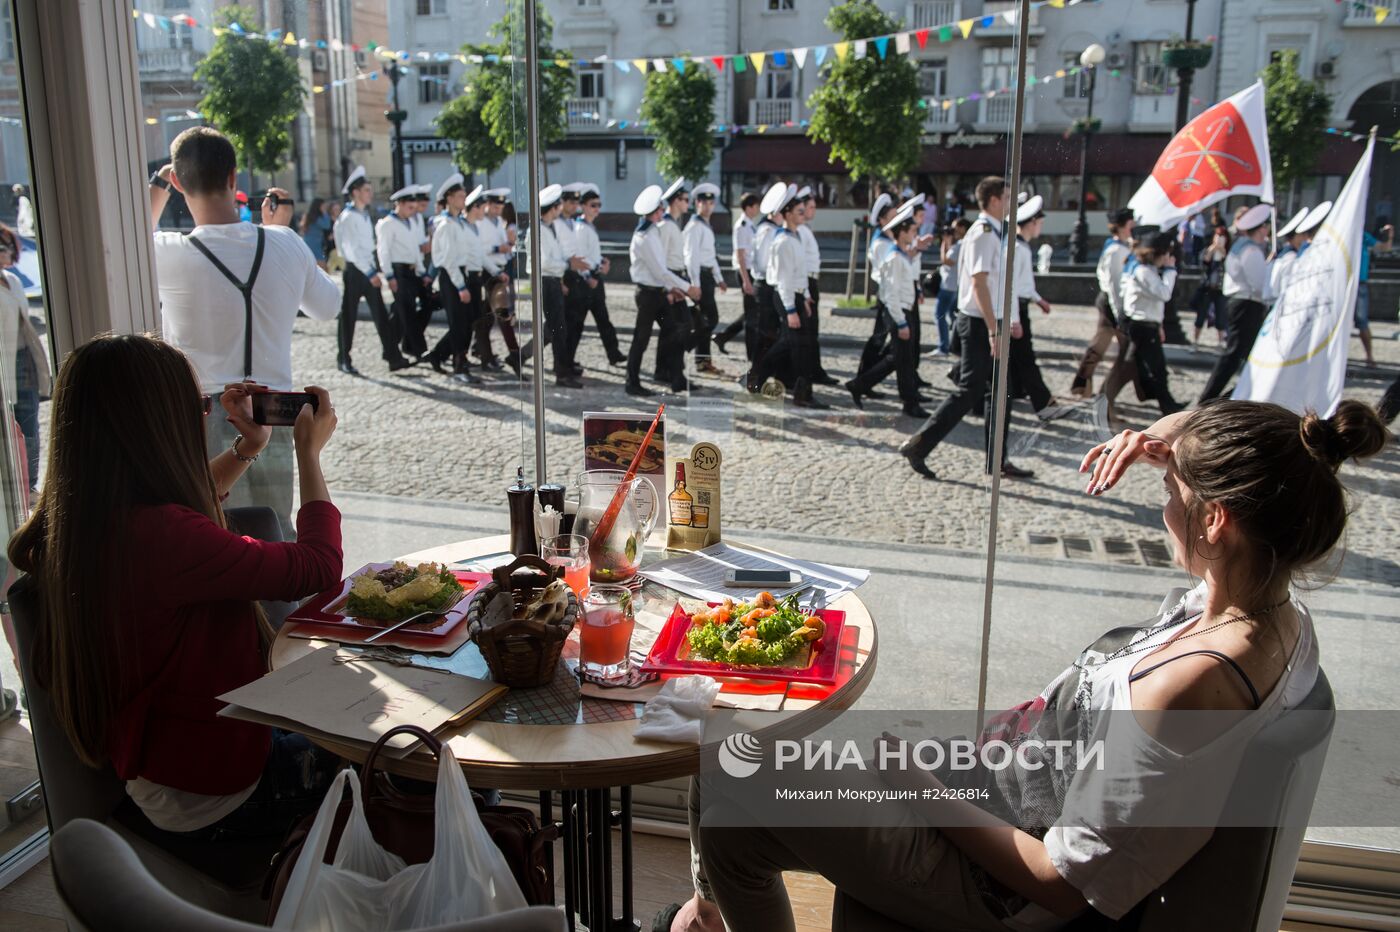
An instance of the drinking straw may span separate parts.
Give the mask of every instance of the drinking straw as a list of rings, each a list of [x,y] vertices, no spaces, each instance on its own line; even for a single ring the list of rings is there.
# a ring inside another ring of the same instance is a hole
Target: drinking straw
[[[601,548],[611,532],[639,465],[649,446],[665,407],[664,403],[658,406],[658,410],[646,434],[618,486],[608,506],[594,530],[590,540],[590,554]]]

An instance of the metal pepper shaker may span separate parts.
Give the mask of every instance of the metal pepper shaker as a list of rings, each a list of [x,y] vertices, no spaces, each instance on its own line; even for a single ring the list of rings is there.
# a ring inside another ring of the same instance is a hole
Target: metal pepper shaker
[[[524,478],[523,467],[519,467],[514,484],[507,489],[510,524],[510,551],[517,556],[524,555],[538,556],[538,547],[534,524],[535,489]]]

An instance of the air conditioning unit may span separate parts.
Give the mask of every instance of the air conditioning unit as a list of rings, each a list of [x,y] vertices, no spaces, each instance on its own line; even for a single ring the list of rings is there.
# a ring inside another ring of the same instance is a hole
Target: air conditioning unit
[[[1107,54],[1104,63],[1105,67],[1112,69],[1122,69],[1126,67],[1128,63],[1127,55],[1121,52],[1111,52]]]
[[[1331,79],[1337,77],[1338,65],[1335,60],[1325,60],[1318,63],[1316,67],[1316,78],[1324,80]]]
[[[676,22],[676,13],[672,10],[664,10],[656,13],[656,25],[661,26],[674,26]]]
[[[313,71],[319,71],[323,72],[328,71],[328,55],[326,51],[318,49],[312,51],[311,61]]]

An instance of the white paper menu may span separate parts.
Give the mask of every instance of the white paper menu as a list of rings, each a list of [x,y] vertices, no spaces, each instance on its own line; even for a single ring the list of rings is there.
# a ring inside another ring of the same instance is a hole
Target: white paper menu
[[[791,570],[800,574],[802,581],[797,586],[771,592],[778,599],[791,592],[803,589],[823,595],[828,602],[843,592],[854,590],[868,579],[870,571],[800,560],[765,551],[754,551],[721,542],[698,551],[662,561],[639,571],[640,575],[653,582],[706,601],[721,601],[726,596],[740,602],[756,597],[762,589],[725,587],[725,575],[730,569]]]

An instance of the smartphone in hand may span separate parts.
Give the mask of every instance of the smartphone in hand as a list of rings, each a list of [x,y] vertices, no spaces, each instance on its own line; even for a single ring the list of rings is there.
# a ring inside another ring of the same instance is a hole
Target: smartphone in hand
[[[318,400],[313,394],[302,392],[258,392],[250,395],[254,423],[265,426],[282,427],[292,426],[303,406],[309,404],[313,410],[318,410]]]

